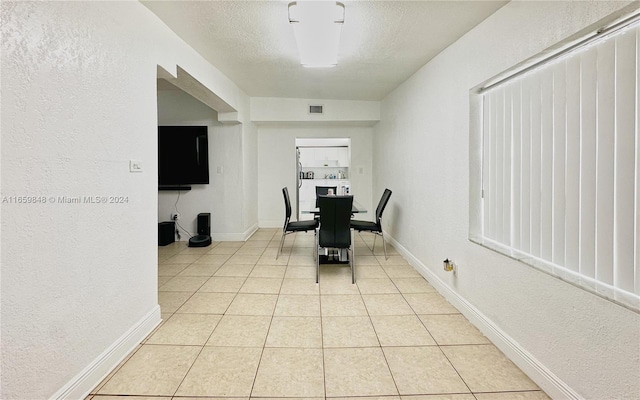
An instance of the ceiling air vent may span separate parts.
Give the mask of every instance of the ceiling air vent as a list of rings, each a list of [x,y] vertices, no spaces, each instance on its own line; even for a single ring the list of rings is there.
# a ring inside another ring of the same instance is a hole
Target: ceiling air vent
[[[323,105],[309,105],[309,114],[323,114]]]

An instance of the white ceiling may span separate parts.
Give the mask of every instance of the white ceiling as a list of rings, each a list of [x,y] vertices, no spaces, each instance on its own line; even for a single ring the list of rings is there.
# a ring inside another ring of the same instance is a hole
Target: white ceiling
[[[380,100],[445,48],[504,5],[507,1],[464,0],[458,1],[343,1],[346,8],[337,67],[325,69],[304,68],[300,65],[292,29],[288,21],[287,8],[289,1],[141,1],[145,5],[206,59],[232,80],[250,96],[328,99]]]

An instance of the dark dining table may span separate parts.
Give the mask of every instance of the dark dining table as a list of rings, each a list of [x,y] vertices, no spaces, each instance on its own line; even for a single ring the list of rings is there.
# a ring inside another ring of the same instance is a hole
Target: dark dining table
[[[316,207],[315,201],[301,201],[299,204],[299,209],[301,214],[315,214],[313,215],[319,214],[319,209],[320,208]],[[352,213],[356,214],[359,213],[367,213],[367,209],[359,203],[354,199],[352,207]]]

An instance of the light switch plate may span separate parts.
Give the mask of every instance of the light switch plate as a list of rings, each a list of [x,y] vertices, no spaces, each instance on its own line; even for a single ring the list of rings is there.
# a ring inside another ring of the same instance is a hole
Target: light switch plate
[[[139,160],[130,160],[129,166],[130,168],[130,172],[143,172],[142,162]]]

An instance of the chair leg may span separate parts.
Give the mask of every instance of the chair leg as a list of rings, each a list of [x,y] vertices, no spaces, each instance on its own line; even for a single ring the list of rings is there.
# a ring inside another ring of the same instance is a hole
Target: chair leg
[[[281,238],[280,245],[278,251],[276,255],[276,259],[277,259],[281,252],[283,247],[284,241],[286,234],[284,231],[283,234]]]
[[[316,284],[320,283],[319,282],[319,264],[320,266],[319,257],[319,244],[317,236],[316,239],[315,243],[316,261]]]
[[[374,233],[374,242],[371,250],[373,254],[375,251],[375,247],[377,236],[378,235]]]
[[[314,259],[317,259],[318,257],[318,249],[316,244],[314,252]],[[314,243],[318,244],[317,243],[317,230],[314,230]]]
[[[352,280],[352,284],[355,284],[355,264],[354,253],[353,249],[349,249],[349,253],[351,268]]]
[[[351,266],[352,278],[352,284],[355,284],[355,265],[356,267],[355,258],[355,244],[353,238],[354,240],[354,233],[352,230],[352,243],[350,248],[349,249],[350,255],[349,253],[349,258]]]
[[[385,259],[386,260],[388,259],[386,249],[386,240],[385,240],[383,232],[381,230],[382,241],[383,239],[383,244]]]

